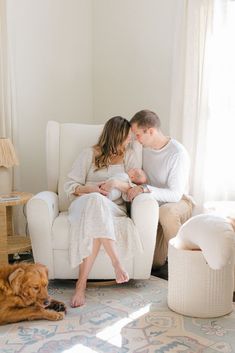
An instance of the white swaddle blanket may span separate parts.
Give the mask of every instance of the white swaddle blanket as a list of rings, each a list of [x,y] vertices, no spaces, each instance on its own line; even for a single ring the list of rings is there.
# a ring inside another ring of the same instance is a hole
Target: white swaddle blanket
[[[136,185],[132,183],[127,173],[124,172],[120,172],[109,178],[105,181],[114,180],[116,179],[129,183],[131,188],[131,186],[135,186]],[[114,188],[109,192],[108,197],[110,200],[115,201],[122,197],[123,197],[124,200],[127,201],[125,193],[123,193],[118,189]],[[88,185],[98,185],[101,183],[99,182],[89,182],[89,181],[85,184]]]
[[[235,233],[231,224],[227,218],[209,214],[201,214],[193,217],[183,224],[173,241],[173,245],[178,249],[193,250],[201,250],[208,264],[212,269],[216,270],[220,269],[228,263],[235,255]]]

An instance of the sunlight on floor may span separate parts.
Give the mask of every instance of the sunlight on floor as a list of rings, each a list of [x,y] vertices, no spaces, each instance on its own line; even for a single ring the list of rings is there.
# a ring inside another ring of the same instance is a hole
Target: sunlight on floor
[[[115,336],[110,338],[110,339],[107,340],[108,343],[114,346],[121,348],[122,346],[122,336],[123,335],[119,334]]]
[[[114,324],[110,326],[107,327],[96,335],[96,337],[113,345],[117,347],[122,347],[122,339],[121,332],[122,328],[126,326],[126,325],[144,315],[150,311],[150,305],[152,304],[149,304],[139,310],[132,313],[127,317],[120,320]],[[96,353],[98,352],[85,346],[81,344],[78,344],[62,352],[65,353],[75,353],[79,352],[86,353]]]
[[[85,346],[81,344],[76,344],[78,345],[75,345],[69,349],[67,350],[65,350],[61,353],[79,353],[77,352],[84,353],[96,353],[98,352]]]
[[[120,320],[114,324],[108,327],[107,327],[96,335],[96,337],[108,342],[118,347],[121,347],[122,345],[121,329],[131,322],[137,319],[150,311],[150,305],[152,304],[149,304],[139,310],[132,313],[126,318],[124,318]]]
[[[134,312],[131,315],[130,313],[130,317],[132,318],[132,322],[135,318],[136,319],[142,316],[150,311],[150,309],[151,303],[147,305],[139,310]]]

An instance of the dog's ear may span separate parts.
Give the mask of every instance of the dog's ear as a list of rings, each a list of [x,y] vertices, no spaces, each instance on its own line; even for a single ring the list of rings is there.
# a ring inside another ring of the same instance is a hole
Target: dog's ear
[[[4,291],[2,292],[7,292],[8,288],[7,284],[6,286],[6,281],[4,279],[0,279],[0,290]]]
[[[46,273],[47,279],[48,277],[48,268],[43,264],[39,263],[35,263],[36,266],[39,272],[43,272]]]
[[[22,268],[19,268],[17,269],[9,275],[8,280],[11,287],[15,294],[17,294],[19,293],[21,281],[23,276],[25,272]]]

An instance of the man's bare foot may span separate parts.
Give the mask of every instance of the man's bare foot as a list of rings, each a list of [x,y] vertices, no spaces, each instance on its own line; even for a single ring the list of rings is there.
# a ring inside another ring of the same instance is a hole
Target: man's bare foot
[[[72,308],[79,307],[85,304],[85,296],[86,284],[77,283],[75,291],[75,293],[71,299],[71,300],[70,304]]]
[[[120,263],[112,265],[114,266],[114,268],[116,276],[116,281],[117,283],[121,283],[128,282],[129,280],[129,276],[128,274],[123,268],[120,264]]]

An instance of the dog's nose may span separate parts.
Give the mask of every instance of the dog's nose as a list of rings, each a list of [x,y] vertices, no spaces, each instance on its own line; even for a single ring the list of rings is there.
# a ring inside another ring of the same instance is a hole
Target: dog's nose
[[[44,302],[44,305],[47,306],[51,303],[50,302],[47,298]]]

